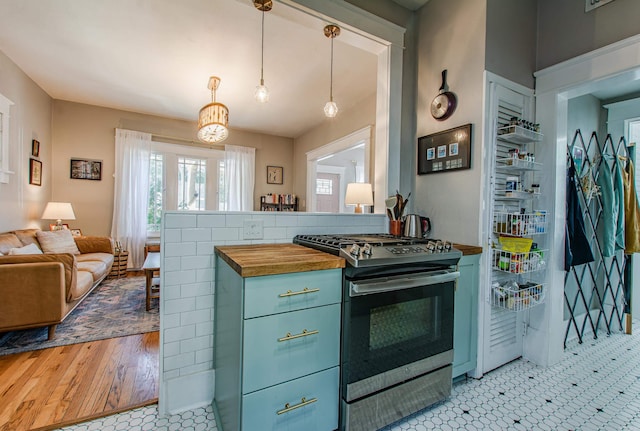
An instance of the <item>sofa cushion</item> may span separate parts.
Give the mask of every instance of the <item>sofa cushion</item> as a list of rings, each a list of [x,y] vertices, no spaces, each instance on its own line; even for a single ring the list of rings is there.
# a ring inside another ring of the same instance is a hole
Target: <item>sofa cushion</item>
[[[24,245],[34,244],[40,248],[41,248],[36,236],[36,233],[41,229],[23,229],[19,230],[12,231],[18,238],[22,243]]]
[[[108,267],[106,263],[102,261],[97,261],[94,260],[90,261],[77,261],[78,270],[85,271],[91,273],[94,282],[99,280],[107,275]]]
[[[68,302],[79,299],[87,293],[92,287],[94,282],[93,277],[91,273],[86,271],[78,270],[77,273],[77,281],[73,287],[71,291],[71,298]]]
[[[8,255],[22,255],[39,254],[43,254],[43,253],[37,245],[33,243],[26,245],[23,247],[10,249]]]
[[[36,236],[40,244],[42,249],[45,254],[68,253],[76,255],[80,254],[72,235],[69,230],[59,230],[55,231],[40,231],[36,232]]]
[[[18,248],[23,246],[22,242],[18,238],[14,233],[2,233],[0,236],[0,253],[7,254],[11,248]]]

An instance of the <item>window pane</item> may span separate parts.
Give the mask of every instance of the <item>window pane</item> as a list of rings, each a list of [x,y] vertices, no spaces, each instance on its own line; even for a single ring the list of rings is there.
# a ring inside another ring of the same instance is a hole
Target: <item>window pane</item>
[[[162,154],[156,153],[151,153],[150,162],[150,186],[148,212],[148,225],[147,230],[153,232],[160,231],[161,215],[163,207],[163,158]]]
[[[224,182],[225,174],[225,163],[223,159],[218,162],[218,209],[222,211],[226,210],[227,208],[226,204],[227,202],[226,198],[226,194]]]
[[[206,174],[206,160],[187,157],[178,157],[178,210],[205,210],[205,196]]]
[[[321,195],[330,195],[333,193],[332,190],[332,181],[329,179],[316,179],[316,194]]]

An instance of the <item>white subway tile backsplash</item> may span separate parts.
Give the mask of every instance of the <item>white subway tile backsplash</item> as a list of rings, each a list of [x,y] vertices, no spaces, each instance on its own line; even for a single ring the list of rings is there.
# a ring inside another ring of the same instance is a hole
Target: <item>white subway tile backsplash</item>
[[[241,239],[241,234],[242,228],[212,228],[212,232],[211,239],[214,241],[224,241],[237,240]]]
[[[163,232],[165,242],[173,242],[177,243],[182,241],[182,230],[178,228],[173,228],[175,229],[165,229],[164,234]]]
[[[162,317],[164,321],[164,328],[169,329],[167,328],[172,328],[179,327],[181,323],[180,320],[180,315],[179,313],[175,313],[173,314],[164,314]]]
[[[276,226],[279,227],[284,227],[297,226],[298,224],[298,216],[294,214],[278,214],[275,218]]]
[[[179,243],[164,243],[162,247],[164,248],[164,253],[165,257],[186,256],[192,256],[196,255],[196,242],[183,242]]]
[[[212,254],[215,243],[216,242],[210,241],[203,241],[201,242],[197,242],[196,247],[196,253],[198,256],[205,255],[210,255]]]
[[[211,268],[212,264],[213,256],[211,255],[204,255],[202,256],[186,256],[181,258],[181,269],[185,271],[198,269],[202,269]]]
[[[200,282],[202,283],[185,284],[180,287],[181,294],[181,298],[192,297],[210,296],[213,292],[213,283],[209,282]]]
[[[213,336],[209,335],[209,336],[198,337],[188,340],[184,340],[179,343],[179,353],[196,352],[206,349],[211,349],[213,346]],[[202,362],[201,360],[196,362]]]
[[[179,257],[165,257],[165,258],[161,266],[163,272],[164,271],[179,271],[181,268],[181,258]]]
[[[286,231],[287,231],[286,227],[265,227],[264,230],[264,235],[263,239],[266,240],[271,240],[284,239],[286,235]]]
[[[195,352],[187,352],[179,355],[166,357],[164,360],[164,369],[170,371],[170,370],[179,369],[183,367],[195,364]]]
[[[180,313],[180,320],[182,325],[188,325],[201,323],[211,321],[212,317],[212,310],[208,309],[203,309],[199,310],[193,311],[186,313]]]
[[[185,340],[193,338],[196,336],[207,335],[205,334],[198,334],[196,329],[196,325],[189,325],[185,326],[181,326],[181,327],[165,329],[164,332],[164,343],[169,343],[171,342]]]
[[[194,364],[196,365],[188,366],[184,367],[179,370],[181,376],[185,376],[199,373],[205,371],[211,370],[213,367],[213,361],[208,362],[198,363]],[[198,427],[194,429],[199,429]]]
[[[213,309],[214,303],[214,296],[213,294],[211,295],[204,295],[200,296],[197,298],[196,309],[200,310],[201,309],[206,309],[208,308]]]
[[[182,229],[182,241],[187,242],[194,241],[192,242],[207,241],[211,241],[211,228],[195,228],[193,229]]]
[[[191,270],[184,271],[173,271],[172,272],[166,271],[163,273],[164,277],[163,283],[168,290],[173,286],[178,286],[182,284],[187,284],[195,282],[196,272]]]
[[[165,357],[171,356],[175,356],[179,354],[180,354],[180,346],[181,342],[176,341],[176,342],[165,343],[164,346],[164,351]]]
[[[197,216],[197,228],[204,228],[225,227],[226,225],[226,216],[223,214],[201,214]]]
[[[213,335],[213,322],[203,322],[205,323],[200,323],[196,324],[195,331],[195,336]]]
[[[196,279],[195,281],[199,283],[202,282],[211,282],[215,280],[215,275],[214,270],[213,268],[209,268],[207,269],[203,269],[197,270],[195,271]]]
[[[188,311],[194,311],[196,308],[196,300],[193,296],[189,298],[184,298],[169,300],[164,301],[164,310],[165,314],[181,313]]]
[[[192,228],[196,227],[197,223],[197,214],[187,214],[183,212],[179,213],[165,212],[164,217],[164,229],[181,228],[181,229],[188,228]]]
[[[209,349],[200,350],[195,352],[195,363],[212,362],[213,360],[213,348],[209,348]]]

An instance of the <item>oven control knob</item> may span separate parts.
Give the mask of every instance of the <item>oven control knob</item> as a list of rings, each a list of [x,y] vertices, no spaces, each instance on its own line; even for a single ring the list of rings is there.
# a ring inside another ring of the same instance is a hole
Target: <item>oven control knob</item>
[[[348,253],[354,256],[359,256],[360,252],[360,247],[356,244],[352,244]]]
[[[371,256],[372,254],[372,248],[370,244],[369,243],[365,243],[362,248],[362,251],[363,255]]]

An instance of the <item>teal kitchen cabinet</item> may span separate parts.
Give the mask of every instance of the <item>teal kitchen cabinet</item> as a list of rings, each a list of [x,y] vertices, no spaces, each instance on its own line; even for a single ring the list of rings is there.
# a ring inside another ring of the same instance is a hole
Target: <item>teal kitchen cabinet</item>
[[[292,431],[296,430],[331,431],[338,427],[340,322],[343,260],[335,256],[291,244],[275,245],[237,246],[216,247],[215,338],[215,410],[218,428],[223,431]],[[313,265],[306,265],[306,249],[311,253]],[[318,259],[323,260],[326,254],[327,265],[318,265]],[[292,265],[285,265],[287,259],[294,261]],[[291,247],[296,247],[295,253],[291,253]],[[264,259],[265,253],[272,257]]]
[[[460,273],[455,294],[454,311],[454,345],[453,378],[460,376],[476,368],[477,357],[478,329],[479,264],[481,254],[463,255],[458,265]]]

